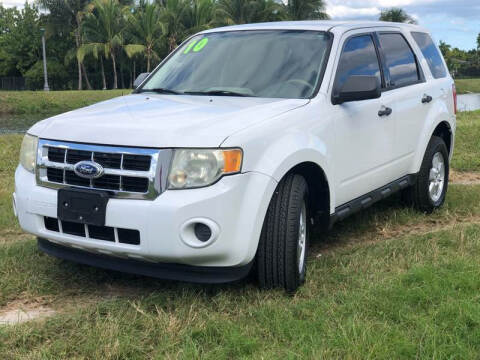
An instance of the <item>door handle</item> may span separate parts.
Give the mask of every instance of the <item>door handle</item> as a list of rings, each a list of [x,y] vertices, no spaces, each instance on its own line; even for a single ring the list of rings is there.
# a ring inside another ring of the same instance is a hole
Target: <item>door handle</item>
[[[422,98],[421,102],[425,104],[426,103],[428,103],[432,101],[432,97],[430,95],[424,94]]]
[[[378,112],[378,116],[388,116],[392,113],[392,109],[389,107],[382,106],[380,110]]]

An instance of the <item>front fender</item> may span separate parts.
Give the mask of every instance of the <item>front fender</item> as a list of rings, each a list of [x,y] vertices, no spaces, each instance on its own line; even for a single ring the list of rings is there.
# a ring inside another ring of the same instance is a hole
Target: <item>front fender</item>
[[[331,169],[329,147],[321,138],[298,131],[291,131],[278,137],[272,136],[269,140],[256,143],[252,143],[244,147],[244,162],[242,171],[251,171],[265,174],[279,181],[294,167],[302,163],[309,162],[316,164],[322,169],[329,185],[330,203],[330,212],[334,211],[335,198],[333,188],[333,178]],[[272,194],[265,194],[271,197]]]

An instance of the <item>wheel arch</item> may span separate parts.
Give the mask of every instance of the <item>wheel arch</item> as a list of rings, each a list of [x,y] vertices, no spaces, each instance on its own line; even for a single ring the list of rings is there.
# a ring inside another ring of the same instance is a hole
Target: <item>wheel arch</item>
[[[422,135],[419,141],[419,146],[416,152],[414,157],[413,166],[410,172],[413,173],[417,173],[421,166],[425,152],[428,146],[430,139],[434,136],[439,136],[445,141],[449,155],[450,159],[451,159],[453,153],[454,143],[455,123],[454,116],[451,120],[447,120],[448,118],[447,116],[443,116],[438,118],[435,122],[431,123],[427,123],[423,130]]]
[[[320,196],[322,194],[326,195],[327,205],[325,210],[329,214],[334,211],[334,206],[335,196],[333,186],[333,176],[329,169],[328,156],[321,151],[322,149],[308,147],[306,148],[298,148],[285,156],[275,164],[270,163],[270,169],[265,169],[275,180],[279,182],[288,174],[294,172],[298,173],[304,177],[310,189],[314,189],[312,196]],[[322,201],[326,200],[324,195]]]
[[[441,121],[435,128],[432,134],[432,136],[437,136],[443,139],[447,147],[447,150],[449,154],[449,157],[452,152],[453,138],[453,134],[452,129],[450,125],[447,121]]]
[[[327,177],[323,169],[316,163],[309,161],[304,161],[292,167],[284,176],[284,177],[292,173],[303,176],[307,183],[308,187],[309,195],[308,197],[310,214],[319,216],[319,222],[327,224],[330,213],[330,188]]]

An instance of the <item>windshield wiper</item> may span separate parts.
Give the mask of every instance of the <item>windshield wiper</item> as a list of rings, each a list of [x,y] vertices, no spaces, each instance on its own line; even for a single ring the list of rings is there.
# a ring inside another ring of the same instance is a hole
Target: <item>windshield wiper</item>
[[[142,92],[153,92],[163,94],[168,94],[181,95],[185,93],[174,90],[165,88],[154,88],[152,89],[143,89],[139,91]]]
[[[209,91],[187,91],[183,92],[183,94],[194,95],[203,95],[224,96],[236,96],[249,97],[253,97],[256,95],[251,95],[243,93],[233,91],[225,90],[211,90]]]

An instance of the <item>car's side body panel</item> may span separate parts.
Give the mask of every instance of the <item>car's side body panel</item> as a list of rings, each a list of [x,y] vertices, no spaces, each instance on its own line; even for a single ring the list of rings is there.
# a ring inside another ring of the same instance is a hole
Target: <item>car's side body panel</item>
[[[341,25],[330,29],[334,38],[323,81],[318,96],[304,106],[260,124],[252,126],[228,137],[221,146],[233,146],[244,143],[245,159],[244,170],[261,172],[273,177],[278,181],[292,168],[302,162],[313,162],[322,168],[328,180],[330,196],[330,212],[334,213],[336,208],[409,174],[418,172],[428,141],[437,125],[443,121],[448,121],[454,130],[454,118],[450,115],[453,111],[453,97],[450,91],[439,89],[439,84],[446,88],[451,88],[452,79],[448,78],[434,80],[421,53],[410,35],[409,27],[388,25],[382,26],[365,26],[343,29]],[[333,106],[330,100],[333,89],[338,63],[345,41],[354,36],[381,32],[398,33],[405,37],[416,56],[423,80],[415,84],[398,88],[384,90],[380,99],[353,102]],[[376,114],[382,106],[391,107],[394,113],[387,117],[380,117]],[[421,102],[424,93],[430,93],[434,100],[427,105]],[[247,155],[255,152],[255,157]]]
[[[317,164],[323,171],[329,184],[334,184],[331,149],[334,143],[334,130],[330,115],[323,111],[326,100],[322,97],[318,97],[306,105],[234,134],[227,138],[221,145],[225,147],[241,143],[244,153],[243,172],[255,171],[272,177],[279,182],[287,172],[297,165],[304,162],[311,162]],[[334,189],[330,186],[330,210],[334,212],[335,202],[335,196]]]
[[[334,125],[335,143],[332,151],[335,159],[333,166],[335,181],[332,185],[335,190],[335,206],[338,206],[369,192],[398,178],[391,170],[396,168],[393,163],[394,157],[393,151],[395,132],[393,117],[380,118],[377,112],[383,107],[392,107],[392,97],[383,93],[381,98],[334,105],[330,101],[325,104],[325,110]],[[339,70],[339,61],[346,42],[353,38],[361,36],[369,36],[373,39],[374,28],[361,28],[350,30],[336,36],[337,43],[335,57],[331,59],[333,64],[332,68],[329,74],[329,86],[326,98],[331,99],[336,75]]]
[[[414,154],[409,171],[412,173],[417,172],[420,168],[423,157],[429,141],[434,131],[439,124],[443,122],[448,123],[451,130],[450,160],[453,154],[454,144],[454,138],[456,127],[456,118],[454,112],[453,88],[454,83],[453,79],[448,75],[446,77],[435,79],[432,74],[426,60],[412,36],[410,31],[406,31],[405,34],[420,61],[419,61],[425,74],[426,82],[423,89],[424,94],[432,96],[432,101],[422,105],[423,110],[416,118],[422,118],[420,123],[422,124],[417,134],[413,133],[408,135],[417,135]],[[447,69],[445,61],[442,56],[443,66]]]

